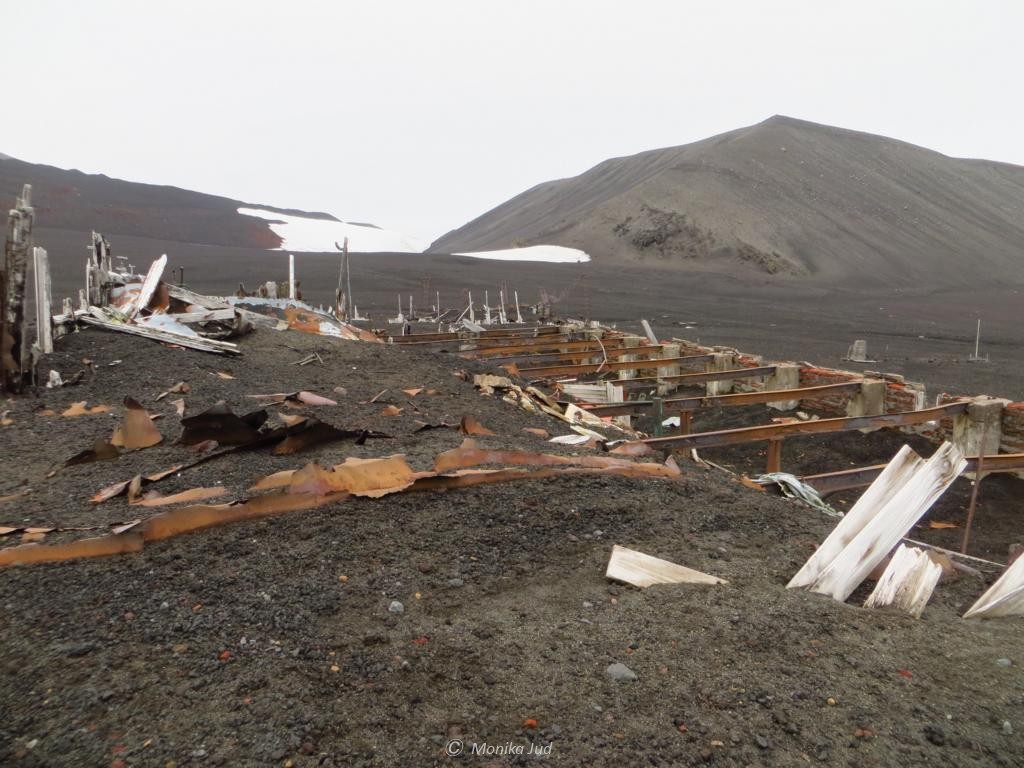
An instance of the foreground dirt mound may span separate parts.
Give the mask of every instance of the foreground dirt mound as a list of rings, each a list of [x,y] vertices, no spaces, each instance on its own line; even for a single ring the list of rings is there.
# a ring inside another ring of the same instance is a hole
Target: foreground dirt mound
[[[958,618],[983,585],[967,578],[940,587],[921,620],[864,609],[823,598],[783,588],[833,523],[812,509],[748,489],[728,475],[681,461],[681,480],[655,481],[596,476],[342,501],[316,510],[216,528],[150,545],[139,554],[0,570],[4,629],[0,639],[0,763],[25,766],[186,765],[325,766],[499,765],[720,765],[1013,766],[1024,760],[1017,732],[1024,727],[1023,629],[1020,621],[965,622]],[[93,506],[88,497],[113,482],[172,466],[186,456],[173,399],[184,397],[189,416],[223,399],[245,413],[249,394],[306,390],[335,398],[339,405],[275,408],[390,433],[394,438],[330,444],[295,457],[243,451],[161,480],[161,493],[222,484],[237,499],[256,478],[315,459],[322,463],[403,453],[418,471],[464,438],[451,428],[416,432],[416,421],[454,423],[469,413],[496,434],[476,438],[484,447],[558,451],[522,428],[558,430],[558,423],[512,407],[451,375],[452,361],[433,353],[262,331],[243,340],[243,357],[231,360],[86,330],[62,339],[49,365],[69,374],[93,361],[82,384],[3,405],[1,496],[31,490],[0,508],[3,525],[85,527],[139,518],[123,497]],[[666,586],[640,590],[610,583],[602,575],[614,542],[725,578],[721,587]],[[159,414],[160,445],[45,476],[68,456],[111,434],[126,395]],[[858,435],[856,464],[887,458],[895,438]],[[800,442],[786,458],[788,470],[821,458],[821,450]],[[474,745],[511,746],[513,754],[448,756],[457,741],[468,754]],[[112,412],[61,418],[72,402],[112,405]],[[713,456],[739,470],[764,460],[741,451]],[[607,669],[618,662],[637,679],[612,680]],[[1000,511],[979,509],[979,536]],[[191,391],[154,400],[181,380]],[[316,351],[324,364],[290,365]],[[401,393],[406,388],[436,389],[435,395]],[[710,412],[708,426],[726,417]]]
[[[584,249],[599,263],[640,264],[731,273],[799,275],[817,281],[849,285],[952,286],[1024,281],[1019,255],[1024,245],[1024,226],[1015,212],[1024,201],[1024,168],[995,162],[955,159],[893,139],[777,116],[758,124],[689,144],[608,160],[576,177],[542,183],[436,240],[430,252],[452,253],[545,243]]]

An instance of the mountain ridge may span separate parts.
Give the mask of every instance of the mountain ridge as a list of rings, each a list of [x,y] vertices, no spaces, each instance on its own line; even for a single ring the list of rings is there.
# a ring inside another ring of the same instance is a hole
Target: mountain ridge
[[[605,160],[574,177],[539,183],[437,239],[427,251],[437,253],[548,243],[584,249],[597,261],[696,270],[800,277],[815,280],[953,284],[960,280],[964,258],[984,268],[969,277],[1024,282],[1024,167],[989,160],[953,158],[897,139],[776,115],[762,122],[686,144]]]

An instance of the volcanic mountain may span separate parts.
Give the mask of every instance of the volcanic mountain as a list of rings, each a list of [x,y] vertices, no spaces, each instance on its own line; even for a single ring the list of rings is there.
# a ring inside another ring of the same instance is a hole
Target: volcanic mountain
[[[370,224],[342,222],[330,214],[259,205],[174,187],[133,182],[26,162],[0,154],[0,211],[9,209],[25,183],[32,184],[37,227],[78,233],[96,230],[117,240],[126,237],[169,243],[256,249],[281,249],[299,252],[334,252],[334,242],[349,237],[352,251],[419,252],[425,244]]]
[[[582,249],[597,263],[652,266],[750,275],[765,274],[811,278],[814,282],[932,286],[1024,282],[1024,167],[991,161],[955,158],[889,138],[777,116],[761,123],[686,145],[607,160],[577,177],[541,183],[435,241],[428,252],[447,253],[546,243]]]

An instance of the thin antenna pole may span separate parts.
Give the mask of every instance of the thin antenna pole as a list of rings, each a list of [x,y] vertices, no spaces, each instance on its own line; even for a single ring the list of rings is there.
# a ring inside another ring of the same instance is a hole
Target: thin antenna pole
[[[980,330],[981,322],[980,317],[977,321],[976,338],[975,350],[974,354],[975,358],[979,357]]]

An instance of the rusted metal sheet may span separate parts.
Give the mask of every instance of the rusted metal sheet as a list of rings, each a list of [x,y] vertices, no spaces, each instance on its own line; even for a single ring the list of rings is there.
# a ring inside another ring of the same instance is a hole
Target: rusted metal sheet
[[[791,435],[813,434],[916,425],[966,412],[968,402],[956,402],[941,406],[922,410],[872,416],[835,418],[749,427],[648,439],[641,441],[656,449],[681,450],[695,448],[707,448],[768,440]]]
[[[358,340],[379,343],[380,339],[374,334],[358,327],[338,320],[331,315],[319,312],[301,301],[288,299],[266,299],[255,297],[229,298],[230,305],[240,309],[280,320],[288,325],[289,329],[318,335],[329,336],[349,340]]]
[[[666,399],[661,402],[665,414],[711,407],[729,407],[771,402],[785,399],[811,399],[819,396],[844,392],[857,392],[860,388],[860,381],[788,390],[772,390],[722,395]],[[649,412],[653,404],[651,400],[631,401],[590,406],[584,404],[580,406],[602,417],[626,415],[640,416]],[[632,380],[626,380],[622,383],[627,383]]]

